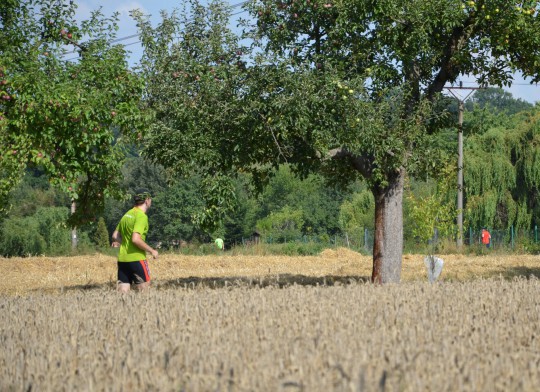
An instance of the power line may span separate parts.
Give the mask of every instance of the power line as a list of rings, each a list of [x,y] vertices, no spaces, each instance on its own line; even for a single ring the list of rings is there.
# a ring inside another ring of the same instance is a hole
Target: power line
[[[137,33],[129,36],[128,36],[115,39],[109,42],[112,43],[116,43],[125,40],[137,37],[140,35]]]
[[[116,43],[141,36],[137,33],[128,36],[117,38],[109,42],[112,44],[112,43]],[[231,4],[230,9],[232,9],[237,8],[249,2],[249,0],[246,0],[232,5]],[[231,14],[230,17],[236,16],[245,12],[247,10],[244,10],[234,13]],[[78,52],[75,48],[73,51],[67,52],[62,55],[65,56],[76,53]],[[136,42],[135,42],[123,45],[124,47],[133,45],[141,42],[142,41],[138,41]],[[68,59],[65,61],[73,61],[78,59],[80,57],[76,57],[74,58]],[[193,18],[192,20],[188,20],[187,22],[193,22]]]
[[[525,86],[540,87],[540,85],[537,83],[513,83],[510,85],[515,86]],[[461,82],[464,84],[476,84],[476,82]],[[487,86],[485,87],[489,87],[491,86]]]
[[[135,41],[137,42],[127,43],[129,44],[125,44],[122,46],[126,47],[141,43],[141,41]]]
[[[109,42],[112,43],[116,43],[127,40],[133,38],[139,37],[140,34],[136,33],[128,36],[118,38]],[[538,83],[532,84],[534,83],[512,83],[512,86],[528,86],[537,88],[540,87]],[[230,6],[230,9],[238,8],[249,2],[249,0],[245,0]],[[135,45],[141,43],[141,40],[135,42],[129,43],[122,45],[125,47]],[[244,10],[237,12],[230,15],[231,17],[236,16],[243,13],[248,10]],[[77,53],[77,49],[70,52],[64,53],[64,56],[71,54]],[[80,57],[74,57],[65,61],[73,61],[78,59]],[[459,82],[465,84],[476,84],[476,82]],[[193,19],[188,21],[189,22],[193,21]]]

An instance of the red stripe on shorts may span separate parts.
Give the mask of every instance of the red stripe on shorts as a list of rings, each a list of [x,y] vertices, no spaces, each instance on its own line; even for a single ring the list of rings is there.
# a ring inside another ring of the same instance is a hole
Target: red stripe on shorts
[[[147,260],[141,260],[140,262],[144,272],[145,276],[146,283],[150,281],[150,274],[148,266]]]

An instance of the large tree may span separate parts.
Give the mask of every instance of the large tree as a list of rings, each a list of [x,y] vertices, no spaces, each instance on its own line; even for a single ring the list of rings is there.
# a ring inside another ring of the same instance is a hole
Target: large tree
[[[76,4],[72,1],[56,0],[3,0],[0,11],[0,209],[6,210],[5,198],[28,167],[37,167],[47,175],[53,185],[65,191],[79,206],[73,220],[79,222],[93,217],[102,206],[106,195],[117,194],[123,155],[121,140],[136,141],[143,123],[143,115],[140,109],[143,81],[128,69],[127,54],[121,45],[112,45],[117,27],[116,15],[109,19],[99,12],[94,12],[88,21],[78,22],[75,18]]]
[[[459,0],[305,0],[255,0],[247,5],[255,22],[249,34],[254,43],[249,53],[239,45],[239,41],[227,28],[222,3],[213,3],[207,11],[195,4],[196,13],[181,20],[167,17],[158,29],[152,29],[139,18],[145,44],[147,74],[154,78],[147,93],[158,116],[147,145],[149,154],[167,166],[179,169],[186,164],[203,168],[215,176],[235,170],[249,171],[255,180],[262,179],[282,162],[290,163],[301,177],[315,170],[339,182],[348,182],[362,176],[367,181],[375,199],[375,229],[373,281],[383,283],[400,281],[403,236],[402,203],[405,176],[418,171],[422,162],[436,164],[436,151],[430,151],[429,135],[437,130],[434,112],[436,100],[446,84],[455,81],[462,75],[474,75],[479,83],[510,84],[513,72],[519,70],[534,81],[539,81],[540,50],[538,2],[498,0],[463,1]],[[218,209],[220,200],[214,198],[211,205]]]
[[[467,164],[464,171],[467,206],[465,216],[470,227],[477,230],[483,226],[499,230],[507,230],[512,226],[518,230],[529,230],[538,223],[538,199],[540,188],[540,111],[536,108],[520,113],[499,124],[492,125],[485,132],[473,134],[466,139],[465,156]]]

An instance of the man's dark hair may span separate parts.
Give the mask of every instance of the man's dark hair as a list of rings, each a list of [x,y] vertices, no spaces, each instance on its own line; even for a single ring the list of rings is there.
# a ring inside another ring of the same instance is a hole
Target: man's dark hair
[[[140,189],[138,190],[137,190],[133,197],[135,206],[136,205],[140,205],[144,203],[146,199],[152,198],[150,192],[146,189]]]

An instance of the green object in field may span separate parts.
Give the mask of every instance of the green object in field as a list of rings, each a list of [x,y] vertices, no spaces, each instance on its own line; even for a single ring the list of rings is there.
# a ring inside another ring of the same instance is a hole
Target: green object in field
[[[219,238],[218,237],[215,241],[215,243],[218,248],[218,249],[223,250],[224,250],[224,243],[223,239]]]

